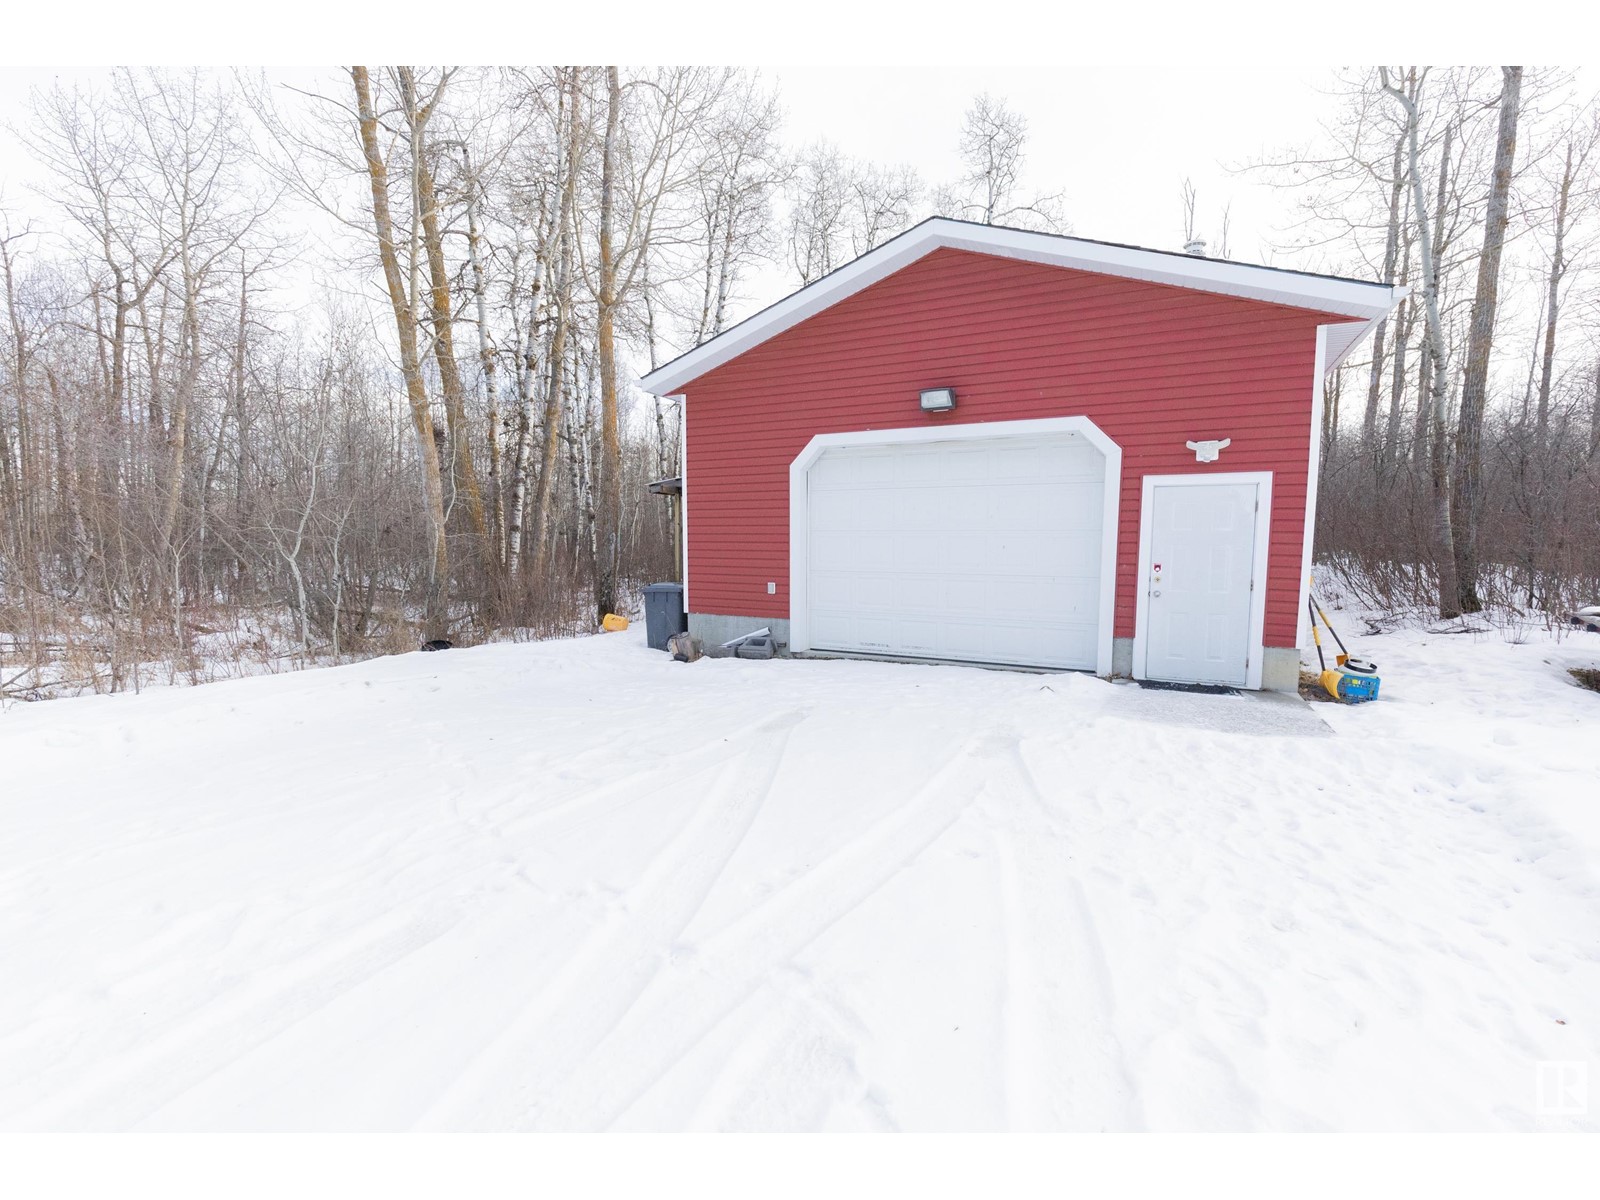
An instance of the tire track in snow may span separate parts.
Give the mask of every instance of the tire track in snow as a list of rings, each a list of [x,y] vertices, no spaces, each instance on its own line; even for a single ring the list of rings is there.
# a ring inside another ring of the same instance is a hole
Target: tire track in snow
[[[271,982],[244,985],[213,1000],[155,1038],[99,1063],[89,1077],[20,1113],[8,1114],[7,1121],[18,1128],[123,1130],[137,1123],[223,1068],[361,984],[447,933],[465,916],[460,904],[434,902],[384,914],[309,957],[275,973]]]
[[[76,848],[44,857],[29,855],[27,868],[0,872],[0,904],[8,903],[7,897],[33,889],[40,878],[54,878],[65,872],[89,866],[99,870],[155,852],[168,854],[181,853],[183,843],[193,843],[204,849],[207,842],[223,836],[245,841],[308,814],[328,811],[328,797],[320,795],[310,802],[275,804],[267,807],[219,802],[198,812],[184,814],[183,821],[134,837],[114,828],[90,830],[88,836],[102,839],[88,849]],[[0,856],[14,861],[22,857],[13,844],[21,838],[0,841]],[[209,777],[192,785],[196,790],[217,788]],[[71,828],[63,821],[60,828]]]
[[[479,1051],[440,1098],[419,1117],[417,1126],[515,1128],[553,1082],[564,1077],[625,1018],[675,951],[675,941],[693,919],[743,841],[771,791],[793,730],[805,720],[805,710],[795,710],[754,724],[747,749],[736,749],[696,812],[633,886],[609,905],[609,918],[536,994],[520,1016]],[[507,1076],[518,1081],[508,1091],[500,1086]]]
[[[1021,929],[1025,911],[1011,842],[997,830],[993,837],[996,852],[1004,938],[1003,997],[1002,1001],[1003,1089],[1006,1127],[1012,1131],[1024,1127],[1025,1114],[1030,1117],[1039,1110],[1036,1065],[1037,1022],[1030,998],[1037,985]]]
[[[1007,929],[1006,1054],[1008,1123],[1012,1129],[1135,1129],[1143,1125],[1130,1067],[1117,1035],[1115,987],[1087,893],[1062,848],[1077,844],[1066,823],[1054,813],[1019,745],[1012,745],[1004,773],[1012,786],[996,796],[1002,897]]]
[[[338,870],[297,877],[277,889],[220,897],[179,873],[163,882],[170,902],[189,910],[148,932],[135,931],[89,964],[75,989],[42,995],[31,1002],[40,1015],[0,1036],[0,1120],[15,1119],[50,1127],[118,1129],[138,1120],[438,938],[463,920],[474,903],[501,890],[503,873],[490,864],[461,864],[439,857],[439,829],[417,826],[378,836],[337,860]],[[109,915],[141,890],[155,867],[144,863],[137,874],[107,875],[78,891]],[[194,992],[169,986],[199,960],[207,961],[215,986]],[[42,1036],[70,1048],[58,1057],[26,1056],[29,1041]],[[373,897],[381,891],[383,908],[349,906],[349,897]],[[235,944],[246,929],[256,949]],[[46,929],[31,936],[61,936]]]
[[[581,818],[570,825],[584,824],[595,808],[621,809],[637,801],[639,794],[661,784],[682,783],[686,776],[725,764],[742,753],[741,746],[748,741],[802,720],[804,709],[775,717],[765,717],[736,726],[723,740],[665,756],[647,766],[594,787],[585,787],[580,780],[577,790],[557,796],[549,802],[528,807],[525,794],[504,797],[475,814],[457,812],[457,818],[492,836],[511,837],[534,831],[549,833],[552,826],[559,832],[571,826],[565,822],[574,816]],[[510,807],[520,810],[514,815],[499,820],[495,815]],[[608,751],[601,748],[583,757],[601,760]]]
[[[552,1080],[548,1100],[520,1114],[516,1124],[549,1129],[602,1129],[610,1126],[662,1076],[779,969],[872,896],[937,840],[985,790],[994,765],[1016,741],[1014,736],[989,734],[971,738],[896,810],[878,819],[860,836],[711,936],[696,950],[688,973],[677,979],[651,1003],[642,1005],[606,1040],[574,1067],[567,1080]]]

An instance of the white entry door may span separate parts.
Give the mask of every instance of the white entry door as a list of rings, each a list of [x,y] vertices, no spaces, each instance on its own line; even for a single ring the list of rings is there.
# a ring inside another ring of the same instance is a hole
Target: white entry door
[[[1264,568],[1264,518],[1271,505],[1267,481],[1178,476],[1167,479],[1147,476],[1144,517],[1146,540],[1143,616],[1144,678],[1164,681],[1245,686],[1250,682],[1252,656],[1261,655],[1258,622],[1265,579],[1256,577]]]
[[[1102,558],[1106,461],[1099,449],[1077,433],[1042,436],[991,436],[829,448],[805,471],[805,570],[810,648],[885,655],[1095,670],[1102,626]]]

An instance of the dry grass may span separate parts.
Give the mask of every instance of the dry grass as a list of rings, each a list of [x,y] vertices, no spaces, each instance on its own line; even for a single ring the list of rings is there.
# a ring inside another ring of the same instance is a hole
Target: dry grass
[[[1301,698],[1310,702],[1337,703],[1338,701],[1323,688],[1320,679],[1320,675],[1316,672],[1302,670],[1299,677],[1298,691]]]

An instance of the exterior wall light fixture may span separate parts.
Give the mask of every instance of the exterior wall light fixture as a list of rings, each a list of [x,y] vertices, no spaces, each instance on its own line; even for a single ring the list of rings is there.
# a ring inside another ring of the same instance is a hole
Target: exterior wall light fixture
[[[1231,439],[1218,439],[1220,440],[1186,441],[1187,448],[1195,452],[1197,461],[1201,463],[1208,463],[1217,461],[1221,451],[1231,445]]]
[[[955,406],[956,399],[954,390],[950,388],[940,388],[920,391],[920,406],[923,411],[930,412],[940,412],[952,410]]]

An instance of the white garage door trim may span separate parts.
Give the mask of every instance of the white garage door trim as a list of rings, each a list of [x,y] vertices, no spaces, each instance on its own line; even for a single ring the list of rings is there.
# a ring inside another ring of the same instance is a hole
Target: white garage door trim
[[[812,650],[809,614],[809,531],[807,485],[809,467],[829,449],[837,448],[1020,437],[1077,433],[1101,453],[1105,461],[1100,574],[1099,625],[1096,647],[1096,672],[1103,676],[1111,675],[1116,576],[1116,553],[1121,484],[1121,448],[1086,416],[958,424],[821,434],[814,436],[790,466],[790,649],[797,652]]]
[[[1254,585],[1251,597],[1246,689],[1260,689],[1264,654],[1264,620],[1267,588],[1266,577],[1272,505],[1272,471],[1259,472],[1227,472],[1144,476],[1141,495],[1140,532],[1136,603],[1136,618],[1132,668],[1134,679],[1152,678],[1146,672],[1149,622],[1148,601],[1151,584],[1153,493],[1156,486],[1193,487],[1212,485],[1255,484],[1258,488],[1252,578]]]

